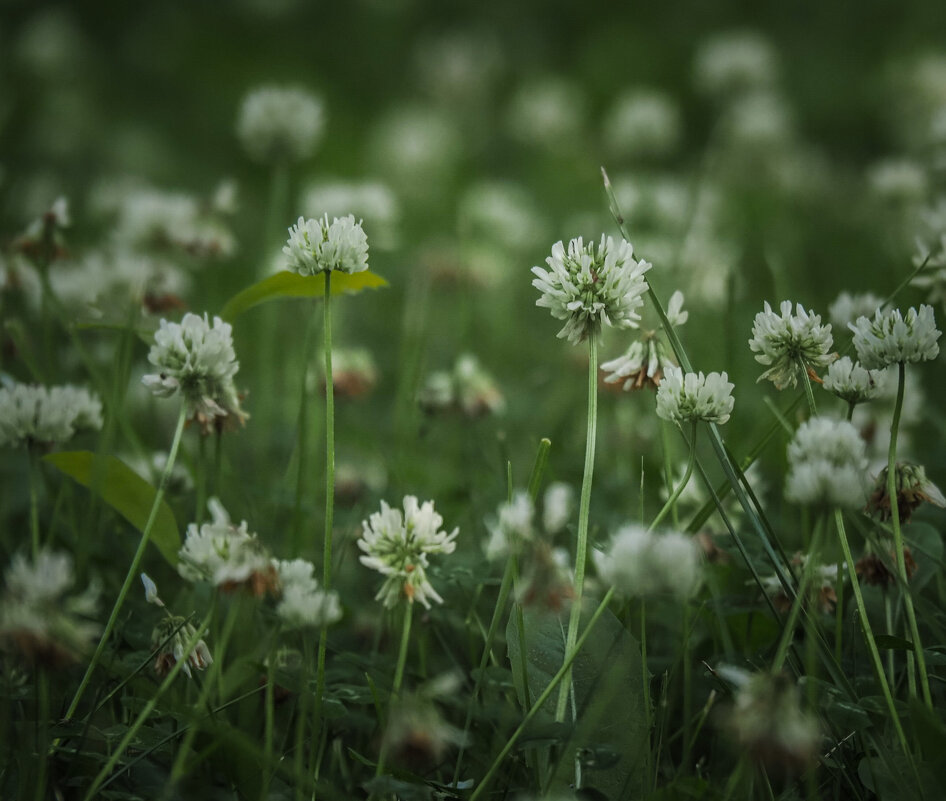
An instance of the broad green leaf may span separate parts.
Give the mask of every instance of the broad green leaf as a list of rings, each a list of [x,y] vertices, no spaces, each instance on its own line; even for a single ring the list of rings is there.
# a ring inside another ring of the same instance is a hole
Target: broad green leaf
[[[264,302],[284,298],[315,298],[323,296],[325,291],[325,278],[323,274],[312,276],[304,276],[283,270],[237,293],[224,306],[220,316],[227,320],[231,320],[251,308]],[[388,281],[369,270],[351,274],[334,271],[331,282],[331,294],[355,293],[365,289],[386,286]]]
[[[642,756],[649,747],[644,704],[651,700],[644,697],[640,646],[610,611],[606,610],[596,624],[573,665],[577,718],[570,731],[566,731],[552,788],[566,792],[574,777],[574,759],[568,756],[581,752],[583,760],[583,781],[612,801],[642,797]],[[531,698],[539,695],[563,663],[567,617],[544,611],[526,611],[524,617],[526,663]],[[509,659],[514,666],[519,663],[521,648],[514,616],[510,616],[507,632]],[[553,692],[536,722],[547,724],[554,715],[557,692]],[[521,703],[524,696],[520,673],[514,669],[512,674]],[[582,610],[586,625],[592,609]]]
[[[45,456],[43,460],[95,493],[140,532],[144,530],[157,492],[155,488],[119,459],[113,456],[98,455],[88,451],[58,452]],[[174,516],[169,506],[162,500],[151,534],[150,540],[172,565],[177,563],[177,554],[180,548],[180,536]]]

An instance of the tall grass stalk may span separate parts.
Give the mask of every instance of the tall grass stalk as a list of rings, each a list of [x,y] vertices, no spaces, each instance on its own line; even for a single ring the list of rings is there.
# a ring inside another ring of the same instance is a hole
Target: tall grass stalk
[[[569,658],[575,650],[580,620],[586,559],[587,555],[590,500],[593,476],[597,422],[597,336],[593,333],[588,337],[589,347],[587,418],[586,449],[580,501],[575,566],[575,593],[571,608],[565,646],[565,659],[567,664],[571,664]],[[557,722],[564,721],[568,697],[571,686],[571,672],[569,668],[560,689],[555,716]]]
[[[688,484],[692,475],[696,456],[696,445],[697,421],[692,421],[689,442],[689,453],[688,460],[684,475],[648,528],[648,531],[653,531],[671,509],[674,508],[679,497]]]
[[[168,456],[142,536],[99,642],[83,677],[64,716],[65,721],[72,718],[85,691],[114,629],[119,613],[136,578],[155,523],[178,452],[187,416],[186,406],[182,403]]]

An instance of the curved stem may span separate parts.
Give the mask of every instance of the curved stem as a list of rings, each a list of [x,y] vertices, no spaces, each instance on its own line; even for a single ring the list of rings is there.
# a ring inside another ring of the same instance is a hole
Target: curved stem
[[[71,719],[98,663],[115,626],[120,611],[137,574],[164,496],[167,484],[177,456],[186,420],[186,406],[182,403],[170,450],[148,518],[137,549],[135,553],[104,630],[90,662],[64,717],[65,721]]]
[[[566,663],[570,664],[569,658],[575,650],[581,611],[583,585],[587,552],[590,501],[594,464],[597,417],[597,339],[593,333],[589,338],[588,397],[586,445],[583,479],[580,500],[575,569],[575,596],[572,603],[566,639],[565,656]],[[571,684],[571,675],[569,670],[561,686],[556,709],[555,721],[560,722],[564,720],[568,696]]]
[[[892,526],[895,543],[895,553],[899,576],[902,582],[904,604],[913,644],[924,702],[929,709],[933,708],[924,652],[920,637],[915,611],[909,587],[904,555],[904,543],[902,534],[897,493],[896,468],[897,440],[905,387],[905,364],[901,361],[898,366],[898,388],[893,418],[891,422],[887,472],[887,489],[890,505]]]
[[[666,515],[674,506],[680,495],[687,485],[692,475],[695,462],[696,450],[697,421],[693,420],[691,424],[690,451],[685,472],[683,477],[666,502],[663,507],[654,519],[648,528],[648,532],[653,531]]]
[[[571,653],[567,654],[562,666],[552,678],[549,684],[538,697],[510,738],[495,759],[484,777],[471,795],[468,801],[476,801],[486,790],[492,777],[523,733],[528,725],[551,695],[554,690],[570,671],[571,666],[601,615],[614,595],[614,589],[610,588],[589,620],[586,628],[576,643]]]

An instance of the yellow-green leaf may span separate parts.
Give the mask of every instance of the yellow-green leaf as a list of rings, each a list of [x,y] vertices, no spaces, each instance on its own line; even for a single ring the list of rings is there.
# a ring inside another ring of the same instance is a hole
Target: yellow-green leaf
[[[325,275],[304,276],[283,270],[237,293],[224,306],[220,316],[227,320],[231,320],[245,311],[261,303],[281,298],[322,297],[325,291]],[[366,289],[387,286],[387,280],[369,270],[351,274],[340,272],[332,272],[331,291],[332,295],[344,293],[355,293]]]
[[[156,489],[118,458],[112,456],[98,455],[89,451],[58,452],[45,456],[44,460],[83,486],[95,493],[140,532],[144,530],[157,493]],[[180,548],[180,536],[174,516],[169,506],[162,499],[151,533],[150,540],[171,564],[177,564],[177,555]]]

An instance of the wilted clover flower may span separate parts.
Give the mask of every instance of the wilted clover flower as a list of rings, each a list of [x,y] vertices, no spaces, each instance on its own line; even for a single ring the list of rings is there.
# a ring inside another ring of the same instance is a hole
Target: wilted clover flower
[[[256,535],[249,533],[246,521],[242,521],[238,527],[232,524],[228,514],[218,499],[212,498],[207,502],[213,520],[200,526],[194,522],[188,526],[185,542],[179,553],[178,573],[191,582],[206,581],[226,591],[231,591],[245,587],[258,598],[268,592],[275,592],[278,586],[278,575],[265,548]]]
[[[47,387],[15,383],[10,387],[0,387],[0,446],[18,447],[24,444],[40,444],[63,443],[79,431],[102,429],[102,404],[98,397],[84,388],[70,385]]]
[[[800,425],[788,447],[789,470],[785,492],[787,498],[797,503],[840,507],[853,509],[862,506],[866,495],[867,467],[866,446],[857,429],[850,422],[820,418],[813,418]]]
[[[732,392],[734,385],[728,381],[727,373],[685,373],[678,367],[669,365],[657,391],[656,404],[658,416],[665,420],[677,423],[703,421],[720,424],[726,423],[729,419],[734,403]]]
[[[838,600],[836,591],[838,576],[837,564],[814,564],[809,566],[810,554],[797,553],[791,561],[791,569],[799,583],[806,572],[808,576],[808,588],[814,591],[814,599],[817,609],[824,614],[829,614],[834,610]],[[772,601],[775,608],[784,613],[789,612],[793,604],[792,600],[786,593],[780,577],[773,573],[761,578],[762,588]]]
[[[189,677],[193,677],[191,669],[204,670],[214,662],[208,647],[203,639],[198,639],[189,652],[185,653],[185,646],[196,636],[196,628],[184,618],[170,615],[161,620],[153,630],[151,638],[152,648],[158,649],[154,665],[155,672],[160,676],[166,676],[177,662],[183,662],[181,670]]]
[[[320,589],[318,581],[314,577],[314,567],[311,562],[301,559],[283,561],[273,559],[272,564],[276,571],[280,588],[280,596],[275,611],[286,628],[312,627],[323,627],[336,622],[341,618],[341,609],[337,593],[333,591],[326,592]]]
[[[233,378],[239,368],[233,347],[231,325],[216,316],[211,328],[206,312],[203,317],[188,312],[179,324],[162,319],[149,355],[149,362],[159,369],[158,373],[144,376],[142,382],[158,397],[170,397],[180,391],[189,417],[197,420],[206,431],[219,419],[224,423],[232,417],[242,423],[248,417],[241,409]]]
[[[923,466],[908,462],[897,462],[895,470],[895,484],[900,523],[909,522],[913,511],[925,501],[941,508],[946,508],[946,497],[938,487],[927,477]],[[888,467],[884,466],[875,480],[874,486],[867,503],[867,512],[878,514],[881,520],[889,520],[891,516],[891,501],[888,489]]]
[[[657,534],[634,524],[628,524],[616,532],[607,551],[593,551],[593,557],[599,574],[604,582],[614,587],[617,593],[627,598],[672,595],[682,601],[690,597],[698,588],[701,578],[699,545],[691,538],[676,532]]]
[[[862,317],[848,327],[854,332],[853,343],[862,364],[869,369],[879,369],[893,364],[909,362],[914,363],[935,359],[939,352],[938,340],[941,333],[936,327],[932,306],[923,304],[918,310],[910,308],[904,318],[898,308],[885,312],[878,308],[873,319]]]
[[[353,215],[335,219],[329,224],[327,214],[319,219],[305,219],[300,216],[295,226],[289,228],[289,239],[282,252],[288,257],[287,269],[302,275],[313,275],[323,272],[339,271],[350,274],[368,270],[368,245],[367,238],[360,222],[356,222]]]
[[[514,553],[518,553],[522,543],[531,540],[533,536],[534,505],[528,493],[520,490],[515,493],[511,501],[500,503],[495,519],[487,523],[491,536],[486,545],[486,555],[489,560],[505,558]]]
[[[756,353],[755,361],[770,367],[757,380],[770,379],[778,389],[797,385],[797,373],[811,368],[828,366],[837,356],[830,352],[833,343],[830,324],[821,326],[821,317],[811,312],[806,312],[800,303],[793,314],[791,300],[780,303],[780,315],[773,312],[768,302],[764,302],[764,310],[756,315],[753,327],[753,336],[749,341],[750,349]]]
[[[381,511],[373,514],[363,522],[363,533],[357,544],[364,553],[360,558],[361,563],[387,577],[375,598],[389,608],[394,607],[402,597],[412,603],[416,600],[429,609],[431,600],[442,603],[442,599],[427,579],[428,555],[439,553],[454,553],[458,532],[456,528],[449,534],[439,528],[444,520],[435,511],[431,500],[419,505],[416,496],[404,496],[403,511],[388,506],[386,502],[381,501]]]
[[[5,588],[0,604],[0,642],[16,649],[29,663],[58,667],[78,660],[89,648],[101,630],[99,625],[88,620],[96,614],[99,589],[93,584],[77,596],[68,594],[74,583],[72,558],[67,553],[42,550],[31,563],[21,553],[14,556],[5,574]]]
[[[237,134],[248,154],[256,161],[267,163],[302,160],[311,155],[323,132],[324,126],[323,104],[319,98],[300,88],[262,87],[251,92],[245,97],[241,106],[237,123]]]
[[[546,259],[549,270],[534,266],[532,271],[537,277],[531,284],[542,293],[535,305],[548,308],[554,318],[567,321],[558,335],[575,345],[599,333],[604,324],[618,328],[636,327],[641,316],[635,311],[643,304],[643,296],[648,286],[643,274],[653,266],[644,260],[634,260],[632,244],[624,240],[616,241],[611,237],[603,236],[596,250],[593,243],[585,245],[581,237],[571,239],[566,250],[561,240],[552,246],[551,256]]]
[[[365,348],[332,349],[332,383],[335,397],[354,398],[362,396],[370,392],[378,381],[378,369],[371,351]],[[321,388],[325,390],[326,382],[324,372],[324,362],[320,361],[319,366],[321,370],[320,382]]]
[[[877,394],[880,387],[880,374],[875,374],[845,356],[831,364],[823,381],[824,388],[843,400],[850,404],[859,404],[873,399]]]
[[[658,387],[662,381],[665,370],[677,365],[672,356],[653,332],[647,332],[634,341],[622,356],[601,364],[601,370],[610,373],[604,379],[605,383],[612,384],[623,382],[622,390],[640,389],[646,386]]]

